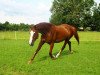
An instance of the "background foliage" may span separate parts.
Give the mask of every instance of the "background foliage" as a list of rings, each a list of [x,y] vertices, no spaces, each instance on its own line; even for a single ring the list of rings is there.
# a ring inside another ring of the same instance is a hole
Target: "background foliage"
[[[78,27],[84,27],[82,28],[91,27],[91,30],[95,30],[100,31],[100,4],[98,5],[93,1],[95,0],[54,0],[51,10],[52,16],[51,14],[50,22],[57,25],[64,23],[75,25]]]
[[[86,30],[99,31],[100,31],[100,3],[98,6],[97,3],[94,2],[94,0],[54,0],[50,11],[51,11],[52,14],[50,18],[50,22],[56,25],[58,25],[64,23],[70,24],[72,25],[76,25],[78,27],[83,27],[85,31]],[[18,24],[14,24],[10,23],[7,21],[4,23],[0,23],[0,31],[3,31],[1,30],[6,31],[8,30],[12,31],[16,31],[20,30],[21,31],[25,31],[29,30],[29,25],[27,24],[22,23]]]
[[[0,23],[0,31],[16,31],[20,30],[21,31],[25,31],[29,30],[29,25],[27,24],[22,23],[18,24],[12,24],[7,21],[4,23]]]

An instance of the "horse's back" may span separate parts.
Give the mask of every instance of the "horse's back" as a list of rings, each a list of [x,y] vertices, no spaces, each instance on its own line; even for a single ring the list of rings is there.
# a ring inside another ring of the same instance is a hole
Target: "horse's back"
[[[58,26],[56,26],[56,28],[59,32],[63,32],[68,33],[69,32],[70,33],[78,31],[77,30],[75,27],[67,24],[62,24]]]
[[[57,37],[56,35],[56,40],[57,38],[60,42],[60,40],[69,39],[73,36],[76,31],[76,28],[73,26],[66,24],[61,24],[63,25],[55,26],[55,30]]]
[[[69,30],[68,29],[67,30],[65,26],[61,25],[58,26],[57,25],[55,29],[57,33],[61,35],[61,34],[65,34],[68,33]]]
[[[75,27],[71,25],[65,24],[60,25],[63,26],[67,29],[72,30],[77,30],[76,27]]]

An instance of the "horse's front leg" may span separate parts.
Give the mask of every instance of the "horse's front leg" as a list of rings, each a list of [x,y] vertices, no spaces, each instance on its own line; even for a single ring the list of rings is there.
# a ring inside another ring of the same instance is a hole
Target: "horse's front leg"
[[[54,46],[54,43],[51,43],[50,45],[50,49],[49,54],[52,59],[55,59],[55,57],[56,56],[52,55],[52,51]]]
[[[41,40],[38,46],[38,47],[33,55],[31,59],[28,63],[29,64],[31,64],[35,57],[38,52],[41,48],[44,43],[45,42]]]

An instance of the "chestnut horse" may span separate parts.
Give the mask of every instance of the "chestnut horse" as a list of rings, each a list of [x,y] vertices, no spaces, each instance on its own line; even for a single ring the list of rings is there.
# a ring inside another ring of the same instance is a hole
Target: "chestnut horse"
[[[67,43],[68,43],[70,52],[72,52],[71,49],[71,44],[70,40],[73,35],[74,35],[74,36],[78,43],[79,45],[79,37],[77,31],[78,30],[74,27],[70,25],[66,24],[62,24],[58,26],[56,26],[50,23],[43,22],[38,24],[37,24],[33,26],[31,26],[30,31],[30,38],[29,43],[31,47],[32,45],[33,47],[34,43],[38,37],[38,33],[41,33],[41,39],[39,43],[38,47],[35,52],[33,56],[29,62],[27,63],[31,63],[35,57],[38,52],[41,48],[44,43],[48,43],[50,45],[50,49],[49,54],[52,59],[58,58],[58,57],[64,49]],[[64,44],[58,54],[55,56],[52,55],[52,51],[54,46],[54,43],[58,43],[62,41],[64,41]]]

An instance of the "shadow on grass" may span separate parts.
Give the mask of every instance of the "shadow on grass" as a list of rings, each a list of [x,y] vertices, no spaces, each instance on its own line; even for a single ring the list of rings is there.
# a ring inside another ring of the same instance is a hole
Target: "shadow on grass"
[[[73,51],[73,53],[70,53],[69,49],[67,52],[65,49],[65,52],[64,50],[58,58],[61,57],[72,54],[77,53],[79,52],[77,51]],[[43,61],[49,58],[50,58],[49,54],[48,56],[41,57],[39,60],[39,61]],[[55,52],[55,53],[52,54],[55,55],[59,52]],[[52,60],[52,59],[51,58],[51,60]]]

